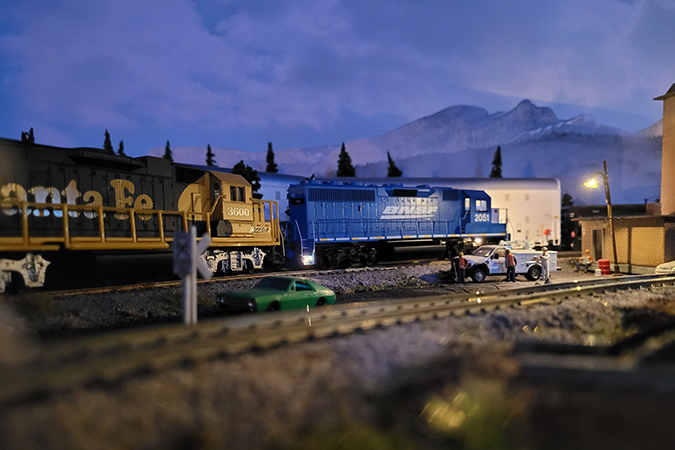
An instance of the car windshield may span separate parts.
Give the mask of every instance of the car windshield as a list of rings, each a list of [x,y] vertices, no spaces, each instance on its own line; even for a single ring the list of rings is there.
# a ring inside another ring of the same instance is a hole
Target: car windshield
[[[482,246],[478,248],[471,254],[473,255],[481,257],[485,257],[489,256],[492,251],[493,251],[494,247],[488,246]]]
[[[272,289],[279,290],[287,290],[291,281],[286,279],[280,278],[265,278],[258,283],[257,287],[262,288]]]

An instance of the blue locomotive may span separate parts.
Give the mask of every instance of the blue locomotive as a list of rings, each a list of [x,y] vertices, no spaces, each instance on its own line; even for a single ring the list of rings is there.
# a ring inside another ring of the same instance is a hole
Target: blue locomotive
[[[367,185],[357,182],[323,181],[309,180],[289,187],[288,194],[290,222],[289,240],[304,265],[317,265],[323,267],[343,267],[373,263],[378,250],[396,243],[413,242],[460,242],[470,239],[480,239],[486,241],[498,241],[507,238],[506,225],[499,222],[498,210],[491,209],[491,199],[484,191],[437,188],[427,186],[407,187],[400,185]]]

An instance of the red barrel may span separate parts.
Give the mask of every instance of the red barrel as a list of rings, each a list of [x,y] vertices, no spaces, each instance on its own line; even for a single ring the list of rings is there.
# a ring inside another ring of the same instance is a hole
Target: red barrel
[[[610,265],[610,260],[608,259],[599,259],[598,262],[599,267],[602,275],[609,275],[611,274]]]

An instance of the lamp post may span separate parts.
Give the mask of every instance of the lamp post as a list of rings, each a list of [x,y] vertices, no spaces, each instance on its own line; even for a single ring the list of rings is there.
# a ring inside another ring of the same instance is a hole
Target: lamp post
[[[611,199],[606,161],[603,161],[604,172],[595,172],[590,179],[583,184],[587,187],[594,188],[599,187],[595,179],[596,175],[601,175],[604,184],[605,196],[612,240],[614,260],[614,273],[619,275],[620,271],[617,254],[614,223],[613,221]]]

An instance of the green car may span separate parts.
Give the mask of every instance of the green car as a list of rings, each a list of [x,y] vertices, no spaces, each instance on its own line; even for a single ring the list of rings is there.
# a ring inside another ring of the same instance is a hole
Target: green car
[[[335,292],[317,283],[307,279],[279,276],[263,278],[254,288],[225,292],[218,294],[216,300],[217,304],[228,311],[239,312],[275,311],[329,305],[334,304],[336,299]]]

